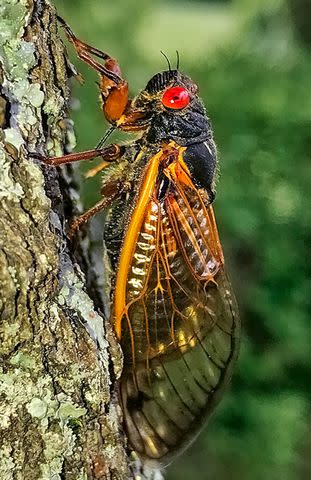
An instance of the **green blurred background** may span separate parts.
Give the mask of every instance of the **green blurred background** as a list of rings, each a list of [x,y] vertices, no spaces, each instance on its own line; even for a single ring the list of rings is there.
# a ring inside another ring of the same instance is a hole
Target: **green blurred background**
[[[208,426],[191,448],[168,469],[167,480],[193,479],[198,480],[297,480],[311,478],[311,329],[310,324],[311,274],[311,160],[311,0],[233,0],[225,1],[139,0],[56,0],[58,11],[70,24],[79,37],[117,57],[134,94],[143,88],[152,74],[167,68],[159,50],[164,50],[174,63],[176,48],[180,53],[182,70],[197,82],[213,124],[219,151],[221,172],[215,205],[215,209],[228,266],[239,303],[243,325],[243,334],[240,358],[231,386]],[[96,75],[75,58],[70,47],[73,61],[87,81],[83,87],[74,84],[73,114],[77,137],[77,151],[95,146],[107,128],[99,107]],[[84,181],[85,202],[88,207],[99,198],[98,179]]]

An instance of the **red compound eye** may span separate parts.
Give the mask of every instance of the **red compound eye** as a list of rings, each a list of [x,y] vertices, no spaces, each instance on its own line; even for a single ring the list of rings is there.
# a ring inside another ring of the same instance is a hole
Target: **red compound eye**
[[[185,88],[180,86],[175,86],[177,87],[172,87],[167,89],[163,94],[162,99],[162,104],[166,107],[172,109],[181,109],[185,107],[189,104],[190,100],[190,97],[188,92]]]

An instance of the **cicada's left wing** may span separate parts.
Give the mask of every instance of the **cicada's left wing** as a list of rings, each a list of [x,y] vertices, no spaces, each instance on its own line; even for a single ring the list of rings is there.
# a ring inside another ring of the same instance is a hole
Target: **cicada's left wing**
[[[222,252],[215,223],[212,207],[207,205],[206,192],[195,187],[181,159],[177,160],[159,176],[157,168],[152,170],[153,159],[146,174],[128,230],[124,243],[127,252],[121,252],[120,269],[126,267],[126,274],[119,273],[119,287],[124,287],[123,295],[116,293],[116,309],[119,313],[117,328],[125,358],[125,364],[120,386],[126,429],[131,444],[141,457],[163,464],[168,463],[172,455],[187,445],[196,435],[212,411],[222,389],[230,376],[237,348],[238,325],[236,305],[230,284],[225,273]],[[128,238],[132,235],[137,240],[130,250]],[[164,195],[161,186],[167,180]]]

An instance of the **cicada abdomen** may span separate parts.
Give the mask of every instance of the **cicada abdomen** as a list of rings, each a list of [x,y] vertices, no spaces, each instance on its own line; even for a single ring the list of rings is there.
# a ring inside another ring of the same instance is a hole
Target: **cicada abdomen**
[[[207,192],[194,186],[190,173],[183,159],[183,149],[172,142],[148,162],[124,239],[120,257],[114,300],[115,327],[124,353],[124,369],[121,379],[120,391],[126,429],[132,448],[143,458],[165,465],[175,453],[182,450],[196,436],[218,400],[220,392],[230,376],[233,360],[236,355],[238,322],[235,301],[224,268],[223,256],[212,209]]]

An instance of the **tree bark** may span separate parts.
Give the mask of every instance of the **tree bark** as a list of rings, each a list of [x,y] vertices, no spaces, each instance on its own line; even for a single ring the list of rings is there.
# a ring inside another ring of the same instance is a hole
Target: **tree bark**
[[[102,297],[88,249],[87,239],[83,239],[74,247],[68,242],[65,232],[65,218],[77,212],[75,205],[77,196],[73,167],[61,173],[32,159],[30,152],[36,151],[48,155],[57,155],[74,147],[74,137],[67,111],[70,97],[67,78],[74,73],[59,36],[53,7],[45,0],[0,0],[0,194],[1,204],[0,227],[0,281],[1,287],[0,310],[1,317],[0,372],[0,478],[7,480],[52,480],[120,479],[133,478],[135,473],[129,466],[121,426],[121,413],[116,394],[116,384],[122,368],[122,356],[109,324],[98,310]],[[81,270],[87,271],[87,280]]]

